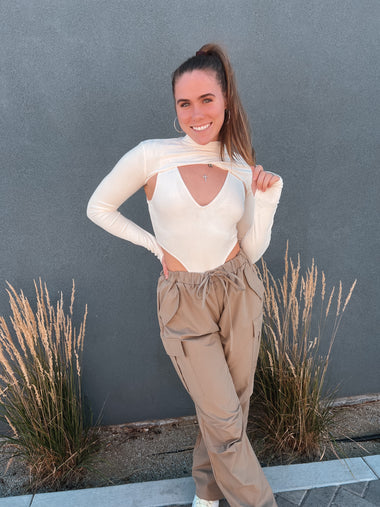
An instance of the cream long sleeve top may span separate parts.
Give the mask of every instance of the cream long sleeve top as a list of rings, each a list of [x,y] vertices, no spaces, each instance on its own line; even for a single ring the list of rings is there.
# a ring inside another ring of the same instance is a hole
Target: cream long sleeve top
[[[253,194],[251,189],[252,169],[240,156],[237,160],[231,160],[226,153],[223,161],[220,157],[220,143],[216,141],[201,146],[189,137],[143,141],[121,158],[112,170],[101,182],[91,197],[87,207],[87,216],[95,223],[112,234],[146,248],[162,260],[164,249],[180,261],[188,271],[203,272],[213,269],[224,263],[237,241],[253,263],[259,260],[269,245],[274,217],[284,183],[281,178],[265,192],[258,190]],[[204,206],[197,203],[184,183],[178,167],[195,164],[213,164],[228,172],[222,188],[213,200]],[[120,213],[117,209],[156,173],[157,178],[153,196],[147,202],[154,232],[152,235]]]

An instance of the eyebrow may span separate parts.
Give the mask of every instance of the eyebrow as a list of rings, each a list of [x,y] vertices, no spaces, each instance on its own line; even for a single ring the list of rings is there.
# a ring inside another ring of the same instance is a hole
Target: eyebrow
[[[211,96],[215,97],[215,94],[214,94],[210,92],[211,93],[208,93],[204,94],[197,98],[203,99],[202,98],[208,97],[206,96]],[[184,99],[180,98],[179,100],[178,98],[176,102],[177,104],[181,102],[186,102],[190,101],[188,99]]]

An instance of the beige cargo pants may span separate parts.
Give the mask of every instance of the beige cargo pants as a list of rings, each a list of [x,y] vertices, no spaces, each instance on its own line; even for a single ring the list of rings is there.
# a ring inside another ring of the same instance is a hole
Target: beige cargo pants
[[[246,430],[249,406],[260,343],[260,335],[262,323],[263,285],[257,274],[255,267],[241,250],[236,257],[215,269],[204,273],[182,272],[170,272],[167,280],[162,273],[158,281],[157,296],[158,315],[162,342],[184,386],[194,402],[200,429],[194,449],[192,474],[196,485],[196,495],[207,500],[227,499],[231,507],[270,507],[277,506],[273,494],[247,437]]]

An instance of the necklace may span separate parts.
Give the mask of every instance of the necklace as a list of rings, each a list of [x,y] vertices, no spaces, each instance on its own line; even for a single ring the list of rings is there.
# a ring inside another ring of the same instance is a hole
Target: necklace
[[[207,175],[203,175],[203,177],[206,184],[207,182],[207,177],[208,177]],[[211,163],[209,163],[207,164],[209,168],[212,168],[213,166],[213,164]]]

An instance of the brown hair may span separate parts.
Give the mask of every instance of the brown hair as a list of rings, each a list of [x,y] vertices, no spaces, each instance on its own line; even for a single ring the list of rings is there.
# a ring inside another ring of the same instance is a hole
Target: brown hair
[[[226,53],[219,45],[213,43],[209,43],[202,46],[195,56],[190,57],[175,70],[172,76],[172,89],[174,94],[175,85],[178,78],[187,72],[191,72],[194,70],[211,70],[215,72],[218,81],[226,98],[227,107],[224,122],[219,134],[219,139],[221,143],[221,158],[223,158],[225,148],[231,159],[235,159],[238,154],[250,165],[255,165],[255,153],[251,141],[251,133],[248,118],[240,100],[237,89],[234,73],[228,57]]]

